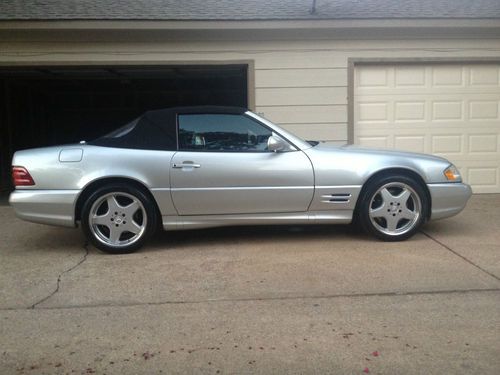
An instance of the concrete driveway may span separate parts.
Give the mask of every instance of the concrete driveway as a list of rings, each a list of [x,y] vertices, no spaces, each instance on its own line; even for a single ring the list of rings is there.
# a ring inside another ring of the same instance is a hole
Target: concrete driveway
[[[353,231],[348,226],[324,227],[234,228],[160,234],[138,254],[107,256],[87,245],[80,231],[26,223],[16,219],[8,206],[0,207],[0,373],[27,374],[57,374],[222,373],[457,374],[500,374],[500,195],[473,196],[466,210],[457,217],[427,224],[421,233],[405,243],[383,243]]]

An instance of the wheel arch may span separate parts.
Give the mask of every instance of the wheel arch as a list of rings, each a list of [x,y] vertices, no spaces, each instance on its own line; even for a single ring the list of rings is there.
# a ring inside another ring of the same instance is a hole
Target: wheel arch
[[[371,183],[377,179],[390,176],[397,175],[402,175],[407,177],[412,178],[421,186],[424,191],[426,195],[427,207],[427,215],[426,220],[430,219],[432,203],[430,192],[426,183],[423,177],[417,172],[411,169],[399,167],[394,167],[377,171],[371,175],[363,184],[355,206],[354,215],[356,217],[359,211],[359,207],[364,196],[365,192],[367,188]]]
[[[161,218],[161,216],[159,208],[155,198],[147,186],[141,182],[135,179],[128,177],[103,177],[92,181],[86,185],[82,191],[79,195],[75,204],[75,222],[81,220],[81,216],[83,207],[88,198],[98,189],[109,184],[116,183],[121,183],[129,185],[134,187],[140,190],[149,197],[154,204],[156,210],[156,214]]]

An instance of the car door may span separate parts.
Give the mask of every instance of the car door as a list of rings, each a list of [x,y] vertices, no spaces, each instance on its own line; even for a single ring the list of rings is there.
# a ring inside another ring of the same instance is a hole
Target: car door
[[[177,118],[179,151],[172,158],[170,171],[172,199],[179,215],[244,214],[265,213],[302,212],[307,210],[313,196],[314,188],[313,170],[309,158],[301,151],[290,145],[287,152],[272,152],[267,149],[267,140],[274,132],[264,125],[244,114],[179,114]]]

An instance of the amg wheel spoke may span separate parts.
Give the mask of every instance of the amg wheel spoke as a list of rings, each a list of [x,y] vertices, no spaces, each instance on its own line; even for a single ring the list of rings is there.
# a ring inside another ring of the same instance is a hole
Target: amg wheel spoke
[[[387,188],[385,188],[381,190],[380,193],[382,197],[384,204],[386,204],[392,200],[394,199],[394,197]]]
[[[109,239],[112,244],[117,244],[123,231],[123,229],[119,227],[114,226],[110,226],[110,232]]]
[[[140,233],[142,229],[143,228],[132,220],[130,220],[123,228],[124,231],[126,231],[136,234]]]
[[[139,203],[138,202],[134,200],[132,203],[127,206],[123,207],[122,211],[124,211],[125,212],[127,216],[132,217],[137,211],[140,207]]]
[[[374,209],[370,209],[370,216],[374,218],[383,217],[385,217],[386,211],[386,205],[384,204]]]
[[[398,201],[402,206],[406,206],[406,204],[411,195],[411,192],[407,189],[403,189],[403,191],[396,197]]]
[[[112,195],[107,198],[107,202],[109,210],[110,213],[114,212],[118,210],[122,209],[122,208],[116,199],[117,198],[113,195]]]
[[[92,221],[93,224],[96,225],[103,225],[109,227],[113,223],[110,221],[110,217],[109,213],[104,215],[98,216],[93,216]]]
[[[387,226],[387,230],[392,232],[396,230],[398,225],[399,219],[398,217],[391,216],[387,216],[389,217],[386,217]]]
[[[413,211],[412,211],[405,207],[405,209],[404,207],[400,216],[405,219],[409,220],[413,220],[417,215],[417,213]]]

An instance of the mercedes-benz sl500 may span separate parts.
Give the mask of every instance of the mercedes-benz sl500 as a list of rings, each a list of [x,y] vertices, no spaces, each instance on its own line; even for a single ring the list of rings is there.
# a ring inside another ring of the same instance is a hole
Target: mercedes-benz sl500
[[[395,151],[366,149],[353,146],[331,146],[312,141],[305,141],[246,109],[229,107],[188,107],[150,111],[112,133],[89,142],[19,151],[14,154],[12,172],[15,189],[10,196],[10,203],[20,218],[33,222],[71,227],[80,225],[92,244],[106,252],[117,253],[131,252],[139,249],[158,227],[168,230],[175,230],[239,225],[304,224],[347,224],[353,221],[379,239],[391,241],[407,239],[417,232],[425,221],[453,216],[462,210],[471,195],[471,188],[463,182],[457,168],[443,158],[429,155]]]

